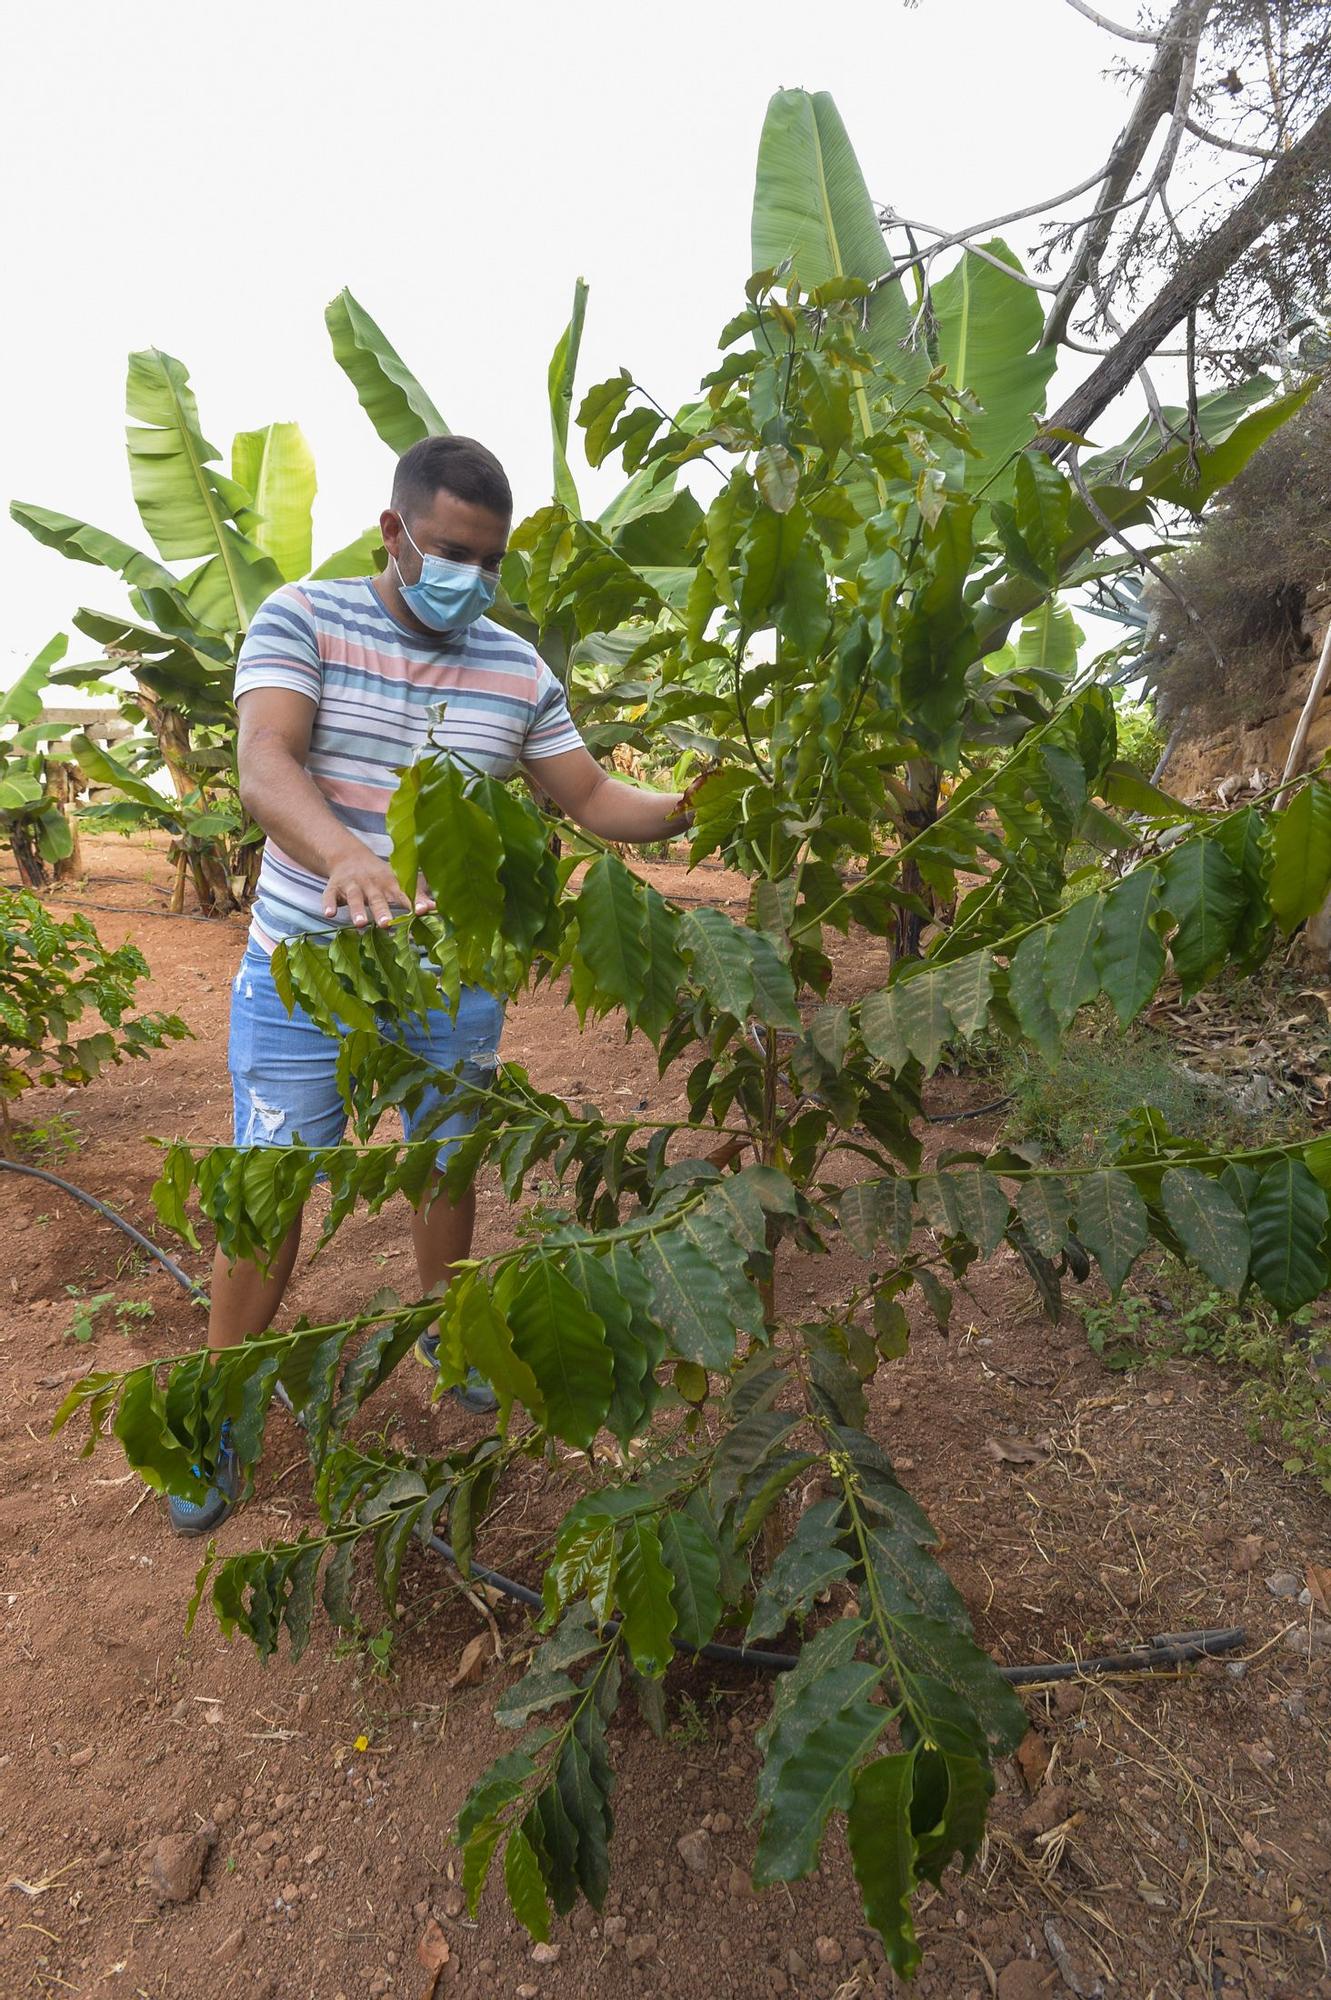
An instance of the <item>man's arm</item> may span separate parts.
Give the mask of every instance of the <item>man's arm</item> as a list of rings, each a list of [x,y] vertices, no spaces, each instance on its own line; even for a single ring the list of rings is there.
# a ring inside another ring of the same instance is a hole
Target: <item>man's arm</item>
[[[305,767],[316,705],[304,695],[285,688],[256,688],[238,697],[238,767],[240,799],[264,832],[301,867],[327,879],[323,913],[330,921],[343,904],[358,929],[372,921],[383,927],[392,922],[394,909],[412,909],[387,860],[378,857],[338,820]],[[420,912],[433,907],[428,897],[419,894],[413,907]]]
[[[585,746],[527,762],[526,766],[536,784],[549,795],[566,816],[604,840],[637,844],[667,839],[684,831],[687,824],[683,793],[658,793],[613,779],[600,767]]]

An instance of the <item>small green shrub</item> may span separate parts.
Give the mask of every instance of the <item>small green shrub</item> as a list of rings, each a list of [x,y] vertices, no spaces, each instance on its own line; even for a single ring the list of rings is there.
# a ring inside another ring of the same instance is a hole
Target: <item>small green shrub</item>
[[[33,1084],[85,1086],[105,1068],[190,1034],[183,1022],[173,1015],[150,1013],[127,1018],[138,985],[150,972],[146,961],[131,943],[108,951],[88,918],[77,914],[58,920],[32,892],[0,890],[0,1151],[12,1151],[11,1103]],[[86,1013],[99,1016],[102,1026],[78,1037],[72,1031]],[[50,1135],[54,1122],[37,1129]]]

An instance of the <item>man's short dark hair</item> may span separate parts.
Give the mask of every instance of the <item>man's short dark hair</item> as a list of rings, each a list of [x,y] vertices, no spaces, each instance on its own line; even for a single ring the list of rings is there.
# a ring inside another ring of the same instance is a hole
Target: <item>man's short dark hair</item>
[[[438,492],[444,490],[458,499],[506,518],[511,517],[513,506],[511,487],[502,466],[492,452],[472,438],[454,435],[428,437],[417,442],[399,460],[392,488],[392,506],[400,513],[405,509],[415,512],[429,508]]]

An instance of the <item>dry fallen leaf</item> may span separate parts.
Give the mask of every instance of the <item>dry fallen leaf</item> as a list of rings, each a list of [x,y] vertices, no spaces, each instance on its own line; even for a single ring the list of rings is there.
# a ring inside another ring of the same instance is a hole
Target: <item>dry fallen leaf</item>
[[[1306,1564],[1306,1583],[1316,1608],[1325,1615],[1331,1615],[1331,1567],[1310,1563]]]
[[[1020,1437],[1004,1434],[995,1434],[985,1440],[985,1450],[1000,1464],[1040,1466],[1046,1461],[1047,1453],[1038,1446]]]
[[[487,1631],[475,1635],[463,1648],[457,1668],[448,1683],[450,1690],[475,1685],[481,1681],[488,1663],[493,1655],[493,1643],[490,1635]]]

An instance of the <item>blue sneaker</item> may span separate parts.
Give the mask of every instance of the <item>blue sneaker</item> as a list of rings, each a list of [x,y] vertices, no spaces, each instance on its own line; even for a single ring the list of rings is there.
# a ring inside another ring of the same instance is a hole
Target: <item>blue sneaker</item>
[[[222,1426],[219,1456],[213,1479],[202,1501],[196,1502],[173,1495],[168,1495],[168,1515],[173,1532],[184,1537],[196,1537],[208,1533],[223,1522],[232,1512],[241,1481],[239,1461],[231,1445],[231,1424],[228,1418]]]
[[[498,1399],[491,1384],[472,1366],[468,1371],[465,1383],[451,1388],[449,1392],[470,1414],[491,1415],[498,1410]],[[439,1336],[433,1332],[427,1332],[418,1338],[413,1351],[418,1362],[437,1374]]]

